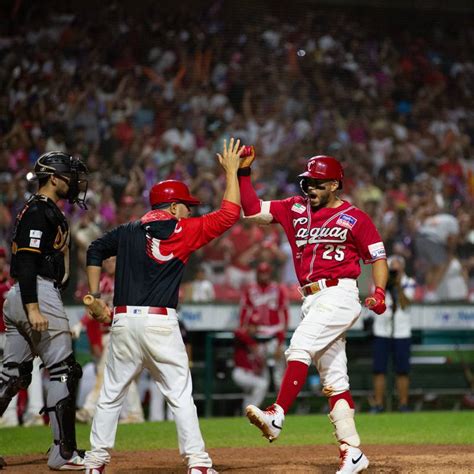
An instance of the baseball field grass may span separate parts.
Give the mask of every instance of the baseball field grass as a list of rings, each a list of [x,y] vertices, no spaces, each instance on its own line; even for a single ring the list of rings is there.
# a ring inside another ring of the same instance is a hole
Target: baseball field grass
[[[466,411],[450,412],[441,412],[436,411],[404,414],[392,413],[373,415],[360,413],[357,417],[358,430],[365,445],[474,445],[474,412]],[[268,442],[258,435],[258,431],[243,418],[224,418],[201,419],[200,424],[208,448],[262,447],[269,446]],[[131,425],[119,425],[117,436],[116,450],[143,451],[178,447],[174,422],[157,422]],[[283,432],[278,441],[278,445],[286,446],[325,445],[333,443],[332,428],[326,415],[291,415],[286,418]],[[0,430],[0,453],[5,456],[44,453],[49,446],[51,438],[49,426],[26,428],[6,428]],[[84,448],[89,446],[90,425],[77,425],[78,445]]]

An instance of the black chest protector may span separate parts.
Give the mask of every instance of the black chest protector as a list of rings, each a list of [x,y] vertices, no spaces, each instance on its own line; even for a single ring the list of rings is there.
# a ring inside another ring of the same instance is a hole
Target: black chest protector
[[[41,276],[55,280],[57,286],[61,289],[66,286],[69,278],[70,233],[68,224],[64,215],[53,201],[42,195],[34,195],[27,202],[18,215],[15,224],[12,241],[12,253],[11,274],[14,279],[18,273],[18,253],[24,251],[35,253],[38,257],[36,272]]]

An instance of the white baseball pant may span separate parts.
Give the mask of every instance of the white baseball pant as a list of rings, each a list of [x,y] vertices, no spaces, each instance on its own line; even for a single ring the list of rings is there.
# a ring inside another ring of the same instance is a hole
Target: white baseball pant
[[[328,396],[339,394],[349,389],[349,380],[347,372],[347,359],[345,349],[346,342],[344,336],[345,332],[355,323],[360,315],[361,307],[356,280],[350,279],[340,279],[337,286],[326,288],[314,294],[304,298],[302,306],[302,320],[295,331],[291,340],[290,346],[285,353],[287,361],[296,360],[310,365],[313,360],[320,375],[323,392]]]
[[[99,398],[101,388],[102,388],[105,365],[109,350],[110,338],[110,334],[104,334],[102,338],[103,350],[99,360],[97,364],[96,377],[94,385],[86,397],[83,408],[91,418],[94,416]],[[132,418],[138,421],[144,421],[144,416],[138,389],[135,381],[132,381],[129,386],[125,405],[122,410],[121,415],[121,419]]]
[[[91,450],[86,453],[85,462],[87,468],[99,467],[110,462],[109,449],[113,448],[120,411],[128,386],[144,368],[148,370],[167,400],[174,414],[177,429],[180,454],[184,457],[189,467],[199,466],[212,467],[211,459],[205,450],[204,442],[200,431],[196,408],[192,396],[192,384],[187,353],[181,335],[175,309],[168,308],[167,315],[148,314],[148,307],[127,306],[127,313],[115,315],[112,327],[109,353],[104,373],[104,380],[92,426],[90,438]]]

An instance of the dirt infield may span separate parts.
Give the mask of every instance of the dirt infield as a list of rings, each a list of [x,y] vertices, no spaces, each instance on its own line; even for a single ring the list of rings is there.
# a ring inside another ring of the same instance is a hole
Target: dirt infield
[[[215,464],[215,468],[221,473],[241,474],[246,473],[284,473],[288,474],[319,473],[335,473],[338,463],[336,446],[275,446],[264,448],[218,448],[209,450]],[[404,446],[379,446],[369,445],[364,447],[364,451],[369,458],[371,464],[367,473],[463,473],[474,472],[474,454],[472,446]],[[182,474],[186,472],[176,449],[144,452],[114,452],[112,463],[107,469],[107,474],[145,473]],[[46,466],[46,456],[31,455],[27,456],[7,458],[9,466],[2,472],[9,473],[51,473]]]

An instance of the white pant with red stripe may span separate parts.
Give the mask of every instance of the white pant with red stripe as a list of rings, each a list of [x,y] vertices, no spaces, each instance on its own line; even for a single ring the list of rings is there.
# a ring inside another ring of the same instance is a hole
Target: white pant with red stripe
[[[352,279],[340,279],[337,286],[327,287],[312,295],[305,297],[302,306],[302,320],[293,334],[289,347],[285,353],[287,361],[300,361],[309,365],[314,362],[319,373],[324,394],[328,396],[339,394],[349,389],[349,379],[347,371],[347,365],[345,333],[357,320],[360,315],[361,307],[356,281]]]
[[[180,454],[185,458],[188,467],[201,466],[212,467],[212,462],[205,449],[204,442],[200,431],[196,408],[192,396],[192,384],[187,353],[181,335],[175,310],[168,308],[167,315],[155,314],[148,314],[148,307],[126,306],[126,313],[115,314],[111,332],[109,353],[104,373],[104,380],[92,426],[90,438],[91,450],[86,453],[85,463],[87,468],[98,467],[111,461],[108,450],[114,447],[118,420],[126,392],[131,381],[146,367],[169,403],[174,415],[177,429]]]

